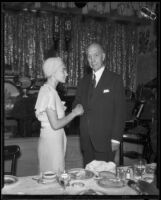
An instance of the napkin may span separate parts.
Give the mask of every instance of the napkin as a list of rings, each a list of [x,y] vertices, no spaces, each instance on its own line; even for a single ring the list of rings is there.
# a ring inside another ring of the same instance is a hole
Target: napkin
[[[85,168],[87,170],[89,170],[96,174],[98,174],[98,172],[103,171],[108,171],[114,173],[116,173],[116,164],[114,162],[108,161],[110,162],[101,161],[93,160],[93,161],[87,164]]]

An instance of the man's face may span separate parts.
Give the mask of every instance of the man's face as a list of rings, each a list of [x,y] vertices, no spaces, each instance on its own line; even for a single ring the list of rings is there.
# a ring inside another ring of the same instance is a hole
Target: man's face
[[[90,67],[95,71],[99,70],[103,65],[103,62],[105,58],[105,54],[99,45],[92,45],[88,48],[87,53],[87,57]]]

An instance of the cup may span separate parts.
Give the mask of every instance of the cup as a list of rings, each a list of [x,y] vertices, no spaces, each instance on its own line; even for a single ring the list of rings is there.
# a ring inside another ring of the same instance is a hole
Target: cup
[[[138,180],[142,179],[143,176],[145,172],[146,166],[146,161],[143,159],[138,160],[136,163],[135,163],[133,167],[134,179]]]

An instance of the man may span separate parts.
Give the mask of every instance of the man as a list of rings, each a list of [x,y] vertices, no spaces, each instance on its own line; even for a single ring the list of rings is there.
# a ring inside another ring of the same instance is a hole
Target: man
[[[93,73],[89,74],[83,78],[80,82],[78,86],[76,97],[73,105],[76,105],[78,103],[83,105],[84,110],[84,114],[80,118],[80,139],[84,162],[84,166],[93,160],[114,161],[114,155],[113,151],[118,150],[119,146],[119,142],[121,138],[124,127],[126,110],[125,109],[125,94],[122,81],[120,76],[114,73],[107,70],[103,63],[105,58],[105,53],[100,45],[95,42],[88,47],[87,52],[87,57],[89,64],[92,69]],[[93,87],[92,79],[95,74],[95,84]]]

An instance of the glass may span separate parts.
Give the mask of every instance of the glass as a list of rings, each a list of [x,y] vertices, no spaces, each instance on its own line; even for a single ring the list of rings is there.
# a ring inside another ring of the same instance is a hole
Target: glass
[[[134,179],[139,180],[140,178],[141,180],[145,172],[146,166],[146,161],[143,159],[139,159],[134,165],[134,169],[133,167],[134,173]]]
[[[126,173],[124,169],[121,167],[117,167],[117,178],[118,180],[125,181],[126,177]]]
[[[146,168],[145,171],[146,177],[145,175],[144,180],[150,183],[153,181],[155,181],[156,176],[157,164],[156,163],[152,163],[150,164],[146,164]]]
[[[155,163],[150,163],[152,164],[147,164],[146,167],[146,173],[149,174],[154,175],[156,170],[157,164]]]

